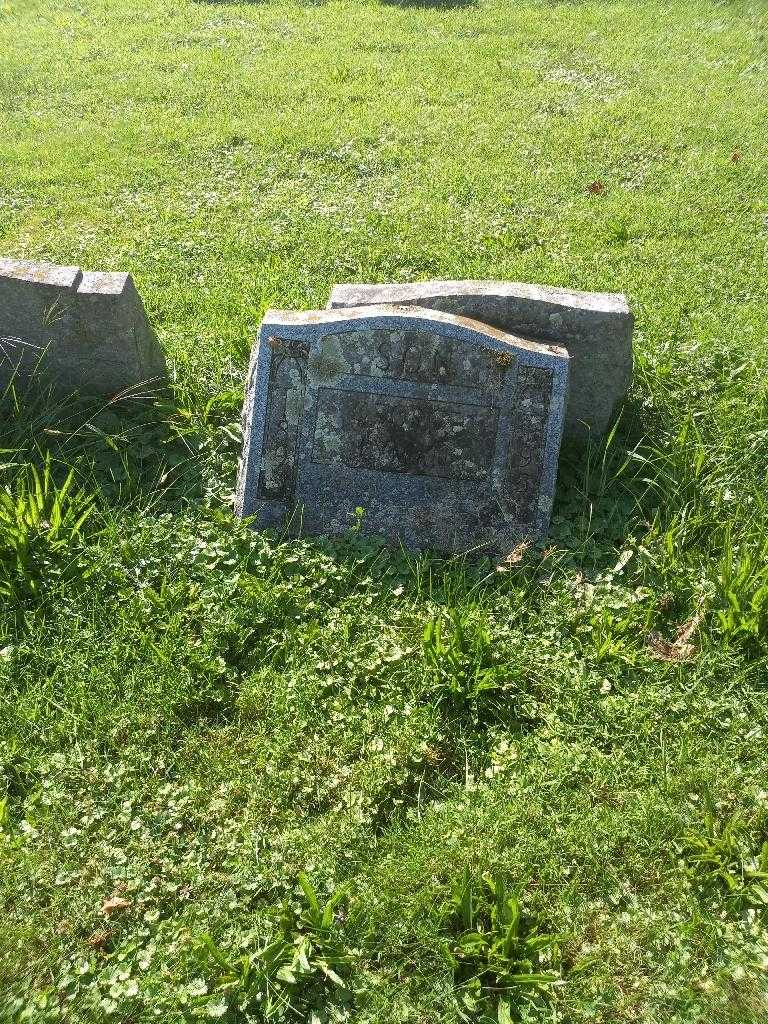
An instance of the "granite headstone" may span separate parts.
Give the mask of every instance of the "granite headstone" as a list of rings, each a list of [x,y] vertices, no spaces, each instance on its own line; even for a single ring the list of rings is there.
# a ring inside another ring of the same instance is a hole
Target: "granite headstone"
[[[66,390],[92,392],[111,395],[146,384],[155,387],[166,371],[163,352],[149,324],[142,301],[129,273],[84,271],[77,267],[0,259],[0,386],[4,386],[13,377],[32,377]]]
[[[582,441],[590,434],[602,434],[609,428],[631,381],[633,318],[625,297],[620,294],[583,292],[528,284],[488,281],[431,281],[414,284],[345,284],[334,287],[328,308],[341,308],[383,303],[417,305],[475,319],[504,331],[565,347],[570,355],[570,386],[565,425],[565,437]]]
[[[539,537],[547,531],[554,491],[568,379],[568,354],[560,347],[527,341],[470,320],[437,311],[386,306],[314,312],[267,312],[253,348],[244,412],[244,444],[235,505],[240,516],[254,516],[256,526],[288,526],[309,534],[336,534],[350,529],[362,508],[361,530],[415,548],[429,547],[452,552],[479,549],[504,553],[524,538]]]

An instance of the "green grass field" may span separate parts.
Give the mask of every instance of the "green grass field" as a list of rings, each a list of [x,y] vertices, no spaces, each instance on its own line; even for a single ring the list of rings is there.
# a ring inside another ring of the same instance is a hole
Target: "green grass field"
[[[0,1022],[276,1021],[760,1024],[768,1018],[768,386],[768,6],[761,0],[642,2],[287,0],[0,0],[0,254],[133,273],[173,368],[172,398],[98,406],[6,392],[0,432]],[[391,553],[360,539],[285,541],[244,529],[231,514],[247,353],[265,307],[321,307],[336,281],[500,278],[627,293],[637,317],[635,383],[612,439],[563,456],[551,538],[499,566]]]

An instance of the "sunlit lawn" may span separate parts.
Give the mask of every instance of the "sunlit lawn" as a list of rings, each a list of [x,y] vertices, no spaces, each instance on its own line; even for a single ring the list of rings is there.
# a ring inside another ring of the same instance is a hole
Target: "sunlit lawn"
[[[277,2],[0,0],[0,254],[133,273],[172,365],[174,393],[148,407],[126,402],[103,409],[22,394],[4,395],[0,467],[0,1021],[290,1020],[411,1022],[504,1021],[759,1024],[768,1014],[766,753],[768,621],[767,159],[768,11],[762,2]],[[322,307],[336,281],[498,278],[627,293],[637,318],[635,383],[611,443],[564,455],[550,541],[504,566],[401,556],[357,540],[282,542],[236,525],[231,512],[245,367],[254,330],[265,307]],[[497,906],[482,875],[497,876],[520,902]],[[50,516],[70,468],[61,527]],[[465,869],[475,888],[470,927]],[[442,643],[423,637],[440,620]]]

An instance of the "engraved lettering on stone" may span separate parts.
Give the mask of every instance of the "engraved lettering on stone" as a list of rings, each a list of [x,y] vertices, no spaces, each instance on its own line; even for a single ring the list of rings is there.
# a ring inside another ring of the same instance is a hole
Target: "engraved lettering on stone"
[[[356,469],[362,468],[384,472],[414,474],[438,477],[481,480],[487,476],[492,462],[499,414],[493,409],[461,403],[449,403],[322,388],[318,393],[316,423],[312,454],[313,462],[323,464],[337,463]]]
[[[363,376],[477,388],[499,388],[505,372],[514,361],[514,356],[481,347],[468,347],[455,339],[429,331],[372,329],[367,331],[347,332],[327,335],[323,342],[322,351],[332,351],[338,363],[344,364],[349,368],[341,371]],[[327,383],[331,378],[324,376],[322,380]]]

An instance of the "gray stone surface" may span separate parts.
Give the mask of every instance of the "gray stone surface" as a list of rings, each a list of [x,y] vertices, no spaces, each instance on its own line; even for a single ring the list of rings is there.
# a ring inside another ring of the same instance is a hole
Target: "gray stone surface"
[[[380,303],[413,304],[475,319],[500,329],[536,340],[563,345],[570,353],[570,390],[566,416],[565,437],[582,440],[590,433],[602,434],[609,428],[631,381],[633,318],[624,295],[581,292],[527,284],[487,281],[434,281],[413,284],[343,284],[333,289],[328,308],[354,307]]]
[[[0,259],[0,386],[4,386],[16,374],[23,378],[33,376],[67,390],[114,394],[146,384],[156,386],[165,375],[165,362],[162,350],[150,326],[140,297],[129,274],[82,271],[76,267]]]
[[[238,481],[236,510],[240,516],[255,516],[259,526],[285,526],[310,534],[335,534],[351,528],[357,507],[364,509],[362,531],[416,548],[428,547],[451,552],[478,549],[504,553],[523,538],[541,536],[547,531],[553,498],[568,379],[568,354],[563,348],[530,342],[476,322],[436,311],[388,305],[303,313],[268,311],[253,348],[244,412],[244,445]]]

